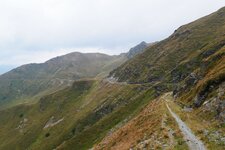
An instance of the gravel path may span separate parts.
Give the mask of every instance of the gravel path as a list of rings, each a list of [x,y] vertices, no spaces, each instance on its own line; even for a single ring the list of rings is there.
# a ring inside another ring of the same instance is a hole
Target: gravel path
[[[196,137],[188,126],[173,112],[168,105],[167,103],[166,105],[169,111],[178,124],[179,127],[183,134],[184,138],[186,141],[190,149],[191,150],[206,150],[206,148],[203,143],[202,141],[201,141]]]

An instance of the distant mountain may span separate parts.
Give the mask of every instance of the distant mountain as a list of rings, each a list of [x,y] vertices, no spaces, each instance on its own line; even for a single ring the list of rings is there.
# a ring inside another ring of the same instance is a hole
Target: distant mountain
[[[110,56],[105,54],[97,53],[82,53],[76,52],[54,58],[44,63],[38,64],[30,64],[24,65],[4,74],[0,76],[0,106],[7,103],[14,105],[16,101],[20,102],[29,101],[35,96],[37,96],[33,99],[37,99],[42,96],[48,93],[51,93],[71,85],[76,80],[87,78],[103,78],[107,76],[109,72],[116,68],[125,62],[129,59],[142,52],[143,52],[145,47],[146,47],[147,43],[143,42],[142,43],[133,48],[127,53],[118,55]]]
[[[113,69],[121,64],[126,61],[126,57],[123,55],[115,56],[111,56],[103,54],[97,53],[88,53],[86,54],[75,52],[66,55],[54,58],[44,63],[38,64],[32,64],[24,65],[13,70],[0,76],[0,104],[7,103],[13,100],[17,100],[21,101],[29,99],[33,96],[41,93],[42,92],[46,93],[46,91],[51,92],[55,91],[70,85],[76,80],[84,78],[93,78],[97,76],[103,76]]]
[[[13,70],[1,76],[2,79],[6,78],[11,79],[47,79],[51,78],[70,79],[77,79],[85,77],[92,77],[97,75],[100,71],[100,69],[110,61],[114,59],[116,57],[109,56],[104,54],[94,53],[84,54],[76,52],[74,52],[66,55],[54,58],[44,63],[38,64],[32,64],[24,65]]]
[[[138,54],[143,53],[146,48],[147,48],[149,44],[147,44],[147,43],[143,41],[144,42],[142,42],[136,46],[130,49],[128,53],[126,54],[129,59],[132,58]]]
[[[15,66],[7,65],[1,65],[0,70],[0,75],[1,75],[14,68],[15,68]]]

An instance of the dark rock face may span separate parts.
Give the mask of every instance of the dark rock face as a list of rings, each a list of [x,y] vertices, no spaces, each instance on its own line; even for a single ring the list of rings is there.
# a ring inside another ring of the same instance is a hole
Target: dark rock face
[[[194,105],[193,103],[194,107],[200,107],[202,105],[208,94],[206,91],[205,93],[201,95],[202,94],[198,94],[195,98],[194,101]]]
[[[216,88],[217,90],[220,86],[221,85],[225,82],[225,74],[224,74],[220,76],[216,79],[208,81],[208,82],[203,89],[199,92],[198,93],[194,101],[194,107],[200,107],[205,101],[208,96],[211,92],[215,91]]]
[[[225,82],[223,82],[216,91],[216,93],[212,98],[208,99],[203,103],[203,107],[205,111],[211,112],[214,113],[216,118],[220,120],[220,121],[224,123],[225,121],[225,98],[224,100],[225,92]]]
[[[132,58],[138,54],[143,53],[141,52],[145,52],[144,51],[148,46],[148,44],[147,43],[143,41],[144,42],[142,42],[136,46],[130,49],[130,50],[127,54],[127,56],[129,59]]]
[[[175,30],[174,34],[170,37],[174,38],[179,37],[183,37],[187,38],[191,33],[191,31],[189,30],[182,30],[182,27],[181,27],[177,30]],[[180,29],[180,30],[179,31],[179,29]]]
[[[153,87],[155,91],[156,95],[155,94],[156,97],[161,95],[161,94],[169,91],[167,87],[164,85],[162,84],[160,85],[160,84]]]
[[[212,47],[206,51],[201,54],[203,58],[206,58],[213,54],[218,50],[222,48],[225,44],[225,40],[221,40],[217,45]]]
[[[181,84],[175,87],[175,89],[173,91],[173,95],[175,98],[179,96],[181,93],[189,91],[191,87],[194,87],[192,86],[196,85],[200,78],[196,73],[191,73],[189,76],[188,75],[184,81],[184,84]]]
[[[198,77],[197,76],[195,73],[191,73],[186,80],[186,84],[187,86],[191,86],[195,85],[198,81]]]

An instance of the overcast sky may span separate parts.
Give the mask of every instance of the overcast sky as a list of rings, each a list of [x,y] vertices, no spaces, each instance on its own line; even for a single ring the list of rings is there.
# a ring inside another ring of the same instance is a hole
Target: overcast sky
[[[172,34],[175,29],[184,24],[188,23],[217,10],[225,5],[225,0],[137,0],[0,0],[0,73],[7,71],[13,67],[32,62],[38,63],[43,62],[53,57],[75,51],[86,52],[100,52],[110,54],[117,54],[130,50],[128,49],[142,41],[152,42],[161,40]]]

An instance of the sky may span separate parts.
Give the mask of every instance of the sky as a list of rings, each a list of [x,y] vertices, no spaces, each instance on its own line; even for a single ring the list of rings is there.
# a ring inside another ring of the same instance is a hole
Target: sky
[[[30,63],[41,63],[53,57],[76,51],[87,53],[88,52],[99,52],[112,55],[128,51],[130,47],[134,46],[142,41],[153,42],[162,40],[170,35],[181,25],[188,23],[213,12],[224,6],[225,6],[225,0],[136,0],[0,0],[0,74],[20,65]]]

